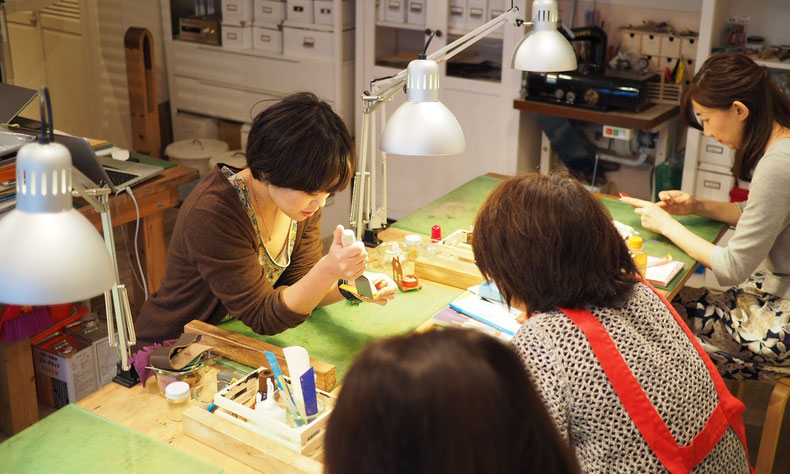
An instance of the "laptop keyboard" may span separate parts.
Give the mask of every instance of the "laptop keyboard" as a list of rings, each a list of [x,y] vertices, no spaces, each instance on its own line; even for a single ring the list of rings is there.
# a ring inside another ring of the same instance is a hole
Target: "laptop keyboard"
[[[105,168],[105,172],[106,171],[114,186],[117,186],[127,182],[137,177],[137,175],[123,172],[109,169]]]

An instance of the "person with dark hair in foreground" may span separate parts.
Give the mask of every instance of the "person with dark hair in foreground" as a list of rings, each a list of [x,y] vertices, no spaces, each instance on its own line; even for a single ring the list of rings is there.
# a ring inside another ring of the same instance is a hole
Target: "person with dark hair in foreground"
[[[564,171],[548,175],[526,174],[505,181],[490,194],[476,217],[472,243],[476,262],[484,276],[493,279],[508,304],[528,312],[529,317],[511,340],[562,436],[569,441],[584,472],[690,472],[749,472],[741,403],[728,392],[712,362],[672,307],[651,287],[636,278],[637,272],[626,246],[603,204]]]
[[[391,474],[419,474],[536,473],[547,474],[580,472],[574,457],[557,432],[514,352],[495,338],[475,331],[450,328],[375,341],[358,356],[345,377],[337,403],[330,417],[324,445],[326,474],[362,473]]]
[[[181,206],[169,247],[165,273],[161,287],[145,303],[135,324],[139,346],[179,337],[186,323],[194,319],[216,324],[228,316],[236,317],[259,334],[275,334],[302,323],[318,305],[330,304],[343,299],[338,287],[338,280],[354,280],[366,270],[367,254],[361,243],[345,248],[341,244],[342,227],[337,227],[328,254],[322,257],[320,222],[322,209],[329,194],[345,189],[354,174],[353,142],[345,125],[330,105],[310,93],[296,93],[282,99],[257,115],[250,130],[246,151],[247,167],[239,170],[218,163],[200,182]],[[374,275],[372,283],[382,282],[376,303],[383,304],[394,297],[396,284],[386,275]]]
[[[707,290],[684,289],[674,301],[685,310],[689,325],[714,359],[723,375],[735,379],[774,379],[790,376],[790,202],[790,101],[771,79],[767,68],[740,54],[720,54],[709,57],[694,77],[682,100],[681,115],[686,123],[736,151],[733,173],[739,179],[750,182],[747,201],[738,203],[713,201],[694,197],[682,191],[661,191],[658,203],[626,198],[621,200],[635,206],[644,228],[663,234],[688,254],[712,270],[720,285],[734,285],[723,293],[714,293]],[[716,246],[698,237],[670,215],[694,214],[735,226],[735,233],[726,245]],[[763,262],[765,270],[757,270]]]

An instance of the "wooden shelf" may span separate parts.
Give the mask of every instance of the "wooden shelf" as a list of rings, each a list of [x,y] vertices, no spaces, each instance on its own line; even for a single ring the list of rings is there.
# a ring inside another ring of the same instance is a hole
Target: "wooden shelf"
[[[775,58],[770,58],[768,59],[755,59],[755,63],[762,65],[771,69],[790,70],[790,61],[786,61],[784,62],[779,60]]]
[[[521,99],[515,99],[513,105],[515,109],[595,123],[644,130],[650,130],[679,114],[679,106],[675,105],[655,104],[641,112],[611,111],[604,112],[577,107],[573,107]]]

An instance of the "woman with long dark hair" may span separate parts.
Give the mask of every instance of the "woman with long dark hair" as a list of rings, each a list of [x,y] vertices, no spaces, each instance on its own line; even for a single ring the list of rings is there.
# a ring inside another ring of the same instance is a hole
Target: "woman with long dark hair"
[[[686,123],[736,151],[733,173],[741,180],[750,181],[748,200],[742,203],[717,202],[694,197],[682,191],[663,191],[659,194],[660,202],[654,203],[628,198],[621,199],[635,206],[645,228],[663,234],[696,260],[712,270],[720,285],[733,285],[723,293],[685,289],[675,301],[685,308],[689,324],[726,377],[738,379],[771,379],[790,375],[790,208],[790,101],[771,80],[768,69],[757,64],[746,56],[721,54],[709,57],[695,76],[682,101],[682,115]],[[675,220],[672,215],[695,214],[735,226],[735,233],[725,246],[715,246],[698,237]],[[762,262],[765,268],[757,270]]]

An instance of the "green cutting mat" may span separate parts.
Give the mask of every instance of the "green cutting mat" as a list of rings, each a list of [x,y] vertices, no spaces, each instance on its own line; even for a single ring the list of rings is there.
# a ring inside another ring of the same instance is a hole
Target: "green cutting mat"
[[[76,474],[97,473],[149,473],[157,472],[201,474],[206,473],[221,473],[222,469],[102,417],[73,404],[69,404],[11,438],[0,444],[0,469],[4,473],[72,473]]]
[[[432,226],[437,225],[441,226],[443,237],[459,229],[468,229],[473,225],[477,213],[485,199],[502,180],[498,178],[483,176],[479,176],[440,198],[428,204],[419,210],[395,222],[391,226],[399,229],[430,236]]]
[[[452,290],[426,285],[421,291],[400,293],[385,306],[368,303],[353,306],[348,301],[317,308],[305,322],[296,327],[274,336],[263,336],[255,333],[243,323],[235,319],[219,324],[222,328],[282,347],[297,345],[305,347],[309,351],[310,356],[335,365],[338,385],[341,382],[354,356],[372,340],[411,332],[461,293],[461,290]]]
[[[614,219],[635,229],[643,239],[645,252],[650,256],[663,257],[669,253],[674,260],[683,261],[685,265],[683,270],[671,281],[667,287],[658,287],[671,292],[686,274],[692,271],[696,261],[662,235],[645,229],[641,225],[640,216],[634,212],[634,208],[615,199],[601,198],[602,201]],[[713,242],[725,228],[726,224],[697,216],[674,216],[678,221],[690,230],[707,241]]]
[[[446,195],[430,203],[423,208],[396,222],[391,226],[407,231],[429,235],[431,227],[437,224],[442,227],[443,237],[458,229],[469,229],[474,222],[477,213],[484,200],[502,180],[494,177],[480,176],[463,185]],[[602,201],[614,219],[632,227],[642,236],[646,253],[651,256],[662,257],[670,253],[674,259],[685,262],[684,268],[667,287],[659,287],[670,292],[674,289],[687,273],[691,271],[696,262],[662,235],[648,231],[641,227],[640,218],[633,210],[632,206],[622,203],[618,200],[603,198]],[[708,241],[713,242],[724,228],[725,224],[696,216],[676,216],[677,220],[696,234]]]

